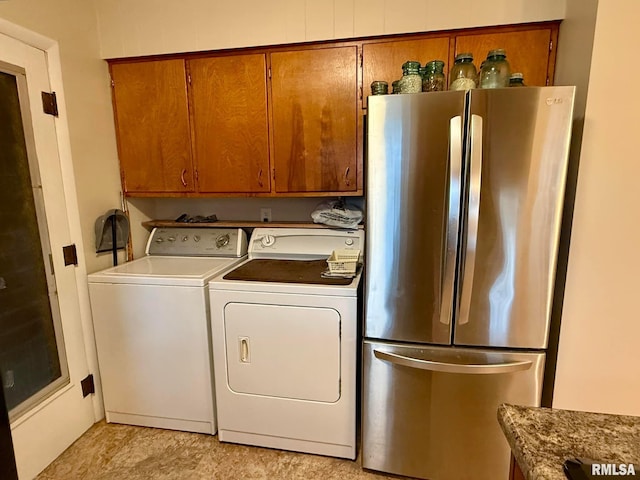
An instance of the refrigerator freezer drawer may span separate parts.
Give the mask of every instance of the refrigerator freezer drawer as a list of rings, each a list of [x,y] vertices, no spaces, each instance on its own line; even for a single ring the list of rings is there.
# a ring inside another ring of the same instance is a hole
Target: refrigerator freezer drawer
[[[403,345],[365,341],[363,347],[363,468],[408,476],[436,480],[486,480],[507,479],[509,471],[509,447],[499,427],[496,415],[498,405],[504,402],[539,407],[545,358],[545,353],[525,353],[497,350]]]

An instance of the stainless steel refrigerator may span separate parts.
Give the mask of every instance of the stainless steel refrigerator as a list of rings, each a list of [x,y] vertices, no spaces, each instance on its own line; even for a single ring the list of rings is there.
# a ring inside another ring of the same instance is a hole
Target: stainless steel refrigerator
[[[506,480],[509,472],[509,447],[500,430],[495,413],[502,402],[536,406],[540,404],[558,248],[575,87],[528,87],[369,97],[367,127],[366,220],[367,236],[362,411],[362,462],[364,468],[432,480]]]

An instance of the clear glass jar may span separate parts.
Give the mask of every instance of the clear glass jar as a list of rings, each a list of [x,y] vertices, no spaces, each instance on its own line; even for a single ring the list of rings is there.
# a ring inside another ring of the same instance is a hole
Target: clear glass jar
[[[451,69],[449,79],[449,90],[468,90],[476,87],[477,83],[477,72],[474,64],[473,63],[473,55],[470,53],[463,53],[456,55],[454,64]]]
[[[523,74],[521,73],[513,73],[510,78],[509,85],[511,87],[521,87],[526,86],[524,83],[523,78]]]
[[[422,91],[426,92],[437,91],[441,91],[445,90],[445,77],[443,71],[445,62],[440,60],[434,60],[429,62],[425,66],[425,73],[422,82]]]
[[[407,61],[402,65],[403,73],[403,77],[400,79],[399,84],[400,93],[418,93],[422,91],[422,78],[419,73],[420,63],[416,61]]]
[[[385,81],[373,81],[371,84],[371,89],[372,95],[383,95],[388,94],[388,83]]]
[[[480,73],[480,88],[497,88],[508,87],[511,74],[509,64],[506,58],[506,53],[504,49],[496,49],[490,51]]]

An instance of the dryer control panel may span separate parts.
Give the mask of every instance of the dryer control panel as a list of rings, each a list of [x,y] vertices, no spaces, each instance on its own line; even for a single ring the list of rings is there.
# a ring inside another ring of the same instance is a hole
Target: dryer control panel
[[[250,240],[249,253],[249,258],[263,258],[301,260],[326,259],[335,249],[353,249],[364,250],[364,230],[336,230],[324,228],[256,228],[253,232]]]
[[[198,228],[188,228],[176,227],[174,228],[154,228],[150,235],[145,252],[149,255],[174,256],[200,256],[213,257],[217,256],[232,257],[240,257],[247,254],[247,240],[246,233],[241,228],[212,228],[208,227]]]

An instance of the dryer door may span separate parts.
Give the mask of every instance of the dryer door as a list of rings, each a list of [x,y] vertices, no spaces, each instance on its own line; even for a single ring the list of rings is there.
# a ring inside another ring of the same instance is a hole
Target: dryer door
[[[224,316],[228,383],[230,389],[238,393],[333,403],[340,398],[340,314],[332,308],[230,303],[225,306]]]

